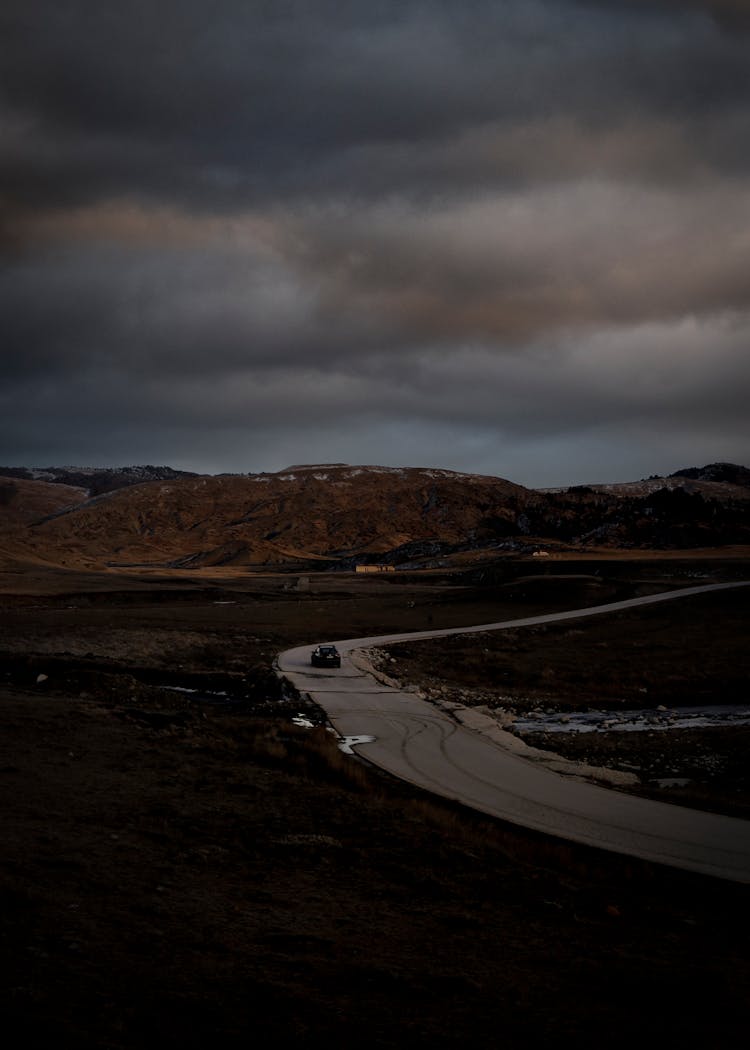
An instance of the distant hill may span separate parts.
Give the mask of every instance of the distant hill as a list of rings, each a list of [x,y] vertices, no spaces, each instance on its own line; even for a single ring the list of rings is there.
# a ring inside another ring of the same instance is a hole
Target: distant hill
[[[685,468],[668,475],[652,475],[637,481],[597,483],[540,490],[551,494],[585,492],[607,493],[622,496],[644,496],[662,489],[674,490],[679,489],[699,494],[706,498],[722,500],[750,497],[750,470],[740,465],[721,463],[699,467]]]
[[[300,466],[272,474],[201,476],[159,467],[119,468],[113,471],[45,468],[45,479],[0,478],[0,497],[5,490],[4,558],[90,566],[136,566],[195,567],[216,565],[349,568],[357,562],[378,561],[404,566],[438,564],[447,557],[480,551],[524,555],[543,545],[549,549],[685,548],[750,543],[750,471],[726,463],[631,483],[571,487],[552,491],[535,491],[500,478],[433,469],[334,465]],[[68,481],[85,478],[101,491],[90,497]]]
[[[40,521],[26,530],[25,541],[34,555],[117,564],[147,563],[189,566],[230,564],[271,565],[302,562],[344,564],[363,558],[380,558],[413,542],[431,541],[444,548],[494,540],[498,534],[511,535],[519,531],[518,519],[528,504],[542,498],[503,479],[456,474],[449,471],[368,467],[303,467],[276,474],[180,477],[164,482],[152,481],[100,495],[65,514]]]
[[[700,481],[724,483],[741,486],[750,487],[750,469],[739,465],[724,462],[710,464],[700,468],[683,468],[669,477],[687,478]]]
[[[41,481],[84,489],[91,496],[150,481],[171,480],[181,477],[196,477],[195,473],[176,470],[165,466],[142,465],[115,468],[57,467],[34,468],[16,467],[0,467],[0,477],[13,478],[30,481]]]

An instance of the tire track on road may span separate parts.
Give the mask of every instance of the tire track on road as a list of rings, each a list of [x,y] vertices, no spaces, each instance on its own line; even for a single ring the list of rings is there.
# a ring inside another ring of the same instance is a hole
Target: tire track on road
[[[567,839],[669,865],[742,882],[750,883],[750,822],[627,795],[608,788],[571,780],[547,769],[541,769],[455,721],[416,696],[384,686],[352,663],[350,651],[401,642],[538,625],[611,613],[677,599],[750,585],[750,580],[731,583],[703,585],[584,608],[475,626],[412,632],[337,641],[345,674],[334,677],[327,689],[309,666],[309,647],[298,647],[278,655],[278,671],[317,701],[344,736],[374,736],[374,743],[356,745],[360,756],[408,782],[492,816]],[[378,693],[391,703],[372,701]]]

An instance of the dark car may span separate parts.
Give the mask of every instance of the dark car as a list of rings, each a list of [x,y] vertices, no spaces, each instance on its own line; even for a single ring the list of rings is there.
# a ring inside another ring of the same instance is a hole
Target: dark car
[[[311,652],[311,662],[313,667],[335,667],[340,668],[341,664],[341,658],[338,651],[334,645],[319,645]]]

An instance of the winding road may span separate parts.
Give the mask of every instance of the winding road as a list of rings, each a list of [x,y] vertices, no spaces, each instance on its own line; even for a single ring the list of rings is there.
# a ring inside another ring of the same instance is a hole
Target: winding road
[[[633,796],[555,773],[509,752],[485,736],[457,724],[448,714],[409,692],[386,686],[352,662],[352,651],[391,643],[552,623],[608,613],[749,584],[750,580],[737,583],[706,585],[563,612],[475,626],[349,639],[335,642],[342,656],[341,670],[318,669],[310,667],[311,644],[287,650],[277,657],[278,671],[322,707],[341,736],[366,738],[354,746],[368,761],[413,784],[497,818],[580,843],[734,881],[750,883],[750,821],[695,810]]]

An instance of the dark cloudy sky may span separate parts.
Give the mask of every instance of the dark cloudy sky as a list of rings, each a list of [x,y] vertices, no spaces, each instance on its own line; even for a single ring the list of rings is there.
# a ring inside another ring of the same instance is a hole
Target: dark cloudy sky
[[[495,474],[532,486],[629,479],[718,460],[750,463],[750,24],[748,0],[228,0],[5,0],[0,18],[0,304],[0,464],[165,464],[207,472],[275,470],[297,461],[437,466]]]

